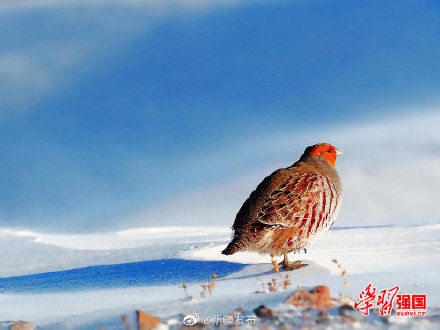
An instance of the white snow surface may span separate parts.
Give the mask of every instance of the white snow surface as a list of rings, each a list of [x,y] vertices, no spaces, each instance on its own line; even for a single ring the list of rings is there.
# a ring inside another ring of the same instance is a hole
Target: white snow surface
[[[363,288],[369,283],[381,290],[399,285],[401,293],[420,293],[428,295],[428,308],[440,307],[440,223],[425,225],[340,228],[332,229],[311,246],[307,254],[291,255],[291,259],[298,258],[306,262],[309,266],[289,273],[293,286],[285,292],[256,294],[261,288],[261,282],[268,282],[276,275],[273,271],[269,256],[252,253],[238,253],[232,256],[225,256],[220,253],[229,240],[231,232],[228,228],[192,227],[142,228],[102,234],[74,235],[52,235],[4,229],[0,231],[0,245],[2,253],[0,258],[0,321],[27,320],[45,328],[57,328],[61,321],[65,328],[89,328],[97,319],[106,320],[112,317],[119,322],[121,314],[141,309],[165,319],[177,318],[184,313],[191,313],[223,315],[239,307],[251,311],[261,304],[278,306],[299,286],[329,285],[332,296],[347,294],[356,299]],[[199,297],[200,284],[207,282],[214,271],[219,274],[213,294],[204,298]],[[344,281],[336,265],[332,261],[335,257],[347,271],[348,288],[344,288]],[[181,286],[182,282],[188,284],[188,292],[196,298],[188,302]],[[119,278],[120,273],[123,278],[129,277],[138,282],[129,286]],[[37,274],[32,277],[21,275]],[[52,286],[58,281],[60,286]],[[77,271],[64,272],[70,269]]]

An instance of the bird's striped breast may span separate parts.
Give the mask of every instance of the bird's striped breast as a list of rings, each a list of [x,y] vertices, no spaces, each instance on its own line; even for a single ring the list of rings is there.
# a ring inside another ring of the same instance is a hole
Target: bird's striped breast
[[[323,174],[315,173],[304,173],[294,175],[287,180],[287,182],[270,194],[269,198],[264,203],[262,209],[259,215],[258,221],[269,226],[268,229],[277,230],[291,228],[296,228],[297,237],[307,241],[317,234],[326,230],[331,226],[336,217],[340,202],[341,197],[333,181]]]

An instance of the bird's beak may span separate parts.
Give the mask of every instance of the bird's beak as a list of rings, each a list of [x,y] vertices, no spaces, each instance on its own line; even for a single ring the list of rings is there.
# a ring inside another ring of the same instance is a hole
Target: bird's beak
[[[340,155],[344,153],[340,150],[336,148],[335,147],[336,155]]]

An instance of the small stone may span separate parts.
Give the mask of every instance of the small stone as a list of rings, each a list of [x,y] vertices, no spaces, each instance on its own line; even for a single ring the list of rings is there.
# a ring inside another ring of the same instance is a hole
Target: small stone
[[[161,323],[158,318],[140,310],[136,311],[138,318],[138,322],[139,330],[151,330],[155,328]]]
[[[310,294],[307,290],[301,289],[299,289],[293,293],[286,301],[286,303],[288,303],[296,307],[302,308],[306,308],[312,304],[312,300]]]
[[[345,316],[351,316],[351,314],[355,311],[353,307],[349,305],[341,305],[339,309],[339,314]]]
[[[323,309],[333,307],[332,298],[331,300],[329,288],[326,286],[317,286],[310,291],[303,289],[299,289],[290,296],[285,302],[288,303],[296,307],[303,308]]]
[[[10,326],[10,330],[34,330],[35,328],[31,322],[30,322],[19,321],[14,323]]]
[[[255,313],[257,317],[266,318],[273,318],[274,315],[272,310],[268,308],[267,308],[263,305],[260,306],[254,310]]]
[[[341,320],[345,323],[350,323],[356,321],[355,312],[356,314],[356,312],[352,306],[348,305],[343,305],[339,307],[339,315],[341,316]]]
[[[331,300],[329,288],[326,286],[316,286],[312,292],[314,295],[314,308],[316,309],[320,309],[332,307],[333,305]]]

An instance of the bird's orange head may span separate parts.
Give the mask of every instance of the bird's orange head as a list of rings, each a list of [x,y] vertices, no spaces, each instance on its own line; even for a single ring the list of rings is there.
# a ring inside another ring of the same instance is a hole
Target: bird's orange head
[[[304,153],[305,154],[315,155],[316,156],[321,157],[325,160],[333,167],[335,167],[336,157],[341,154],[343,153],[338,149],[328,143],[320,143],[312,146],[307,147]]]

